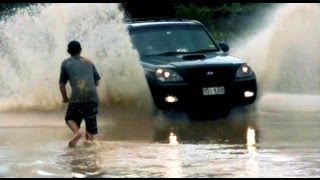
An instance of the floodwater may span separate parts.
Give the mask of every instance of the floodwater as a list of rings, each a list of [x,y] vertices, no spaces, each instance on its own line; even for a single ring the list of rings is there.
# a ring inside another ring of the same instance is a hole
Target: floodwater
[[[92,145],[84,144],[84,138],[80,140],[76,148],[68,148],[67,143],[72,135],[69,129],[65,126],[62,113],[45,113],[41,112],[23,113],[0,113],[0,177],[131,177],[217,177],[320,177],[320,114],[318,110],[306,111],[298,111],[298,107],[313,105],[318,102],[315,95],[315,101],[303,101],[306,97],[295,96],[295,105],[291,98],[283,96],[270,95],[262,100],[255,110],[235,109],[228,118],[203,121],[189,120],[182,114],[177,118],[164,118],[160,120],[148,119],[138,119],[140,115],[129,112],[125,113],[120,110],[106,113],[102,112],[99,116],[99,130],[98,141]],[[273,109],[270,105],[272,100],[293,104],[289,109],[279,109],[276,104]]]
[[[21,9],[14,15],[0,21],[0,157],[0,177],[163,177],[320,177],[320,91],[319,50],[320,13],[319,4],[279,4],[278,8],[272,9],[263,21],[263,26],[251,27],[249,34],[231,45],[230,54],[248,61],[256,73],[259,86],[259,97],[254,105],[247,108],[235,108],[228,117],[209,120],[190,120],[183,114],[175,114],[170,118],[150,116],[151,100],[137,52],[133,48],[123,22],[124,14],[115,3],[95,4],[62,3],[31,7],[28,11]],[[63,119],[66,106],[61,104],[61,98],[58,86],[58,79],[61,62],[68,56],[65,45],[72,39],[78,39],[83,45],[82,55],[91,59],[95,64],[103,79],[98,89],[101,102],[101,109],[98,117],[99,129],[98,141],[92,145],[86,145],[81,138],[76,148],[68,148],[67,144],[72,135]]]

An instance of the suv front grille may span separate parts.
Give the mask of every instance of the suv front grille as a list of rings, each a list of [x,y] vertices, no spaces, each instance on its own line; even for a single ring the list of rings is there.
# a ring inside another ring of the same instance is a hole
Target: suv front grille
[[[233,81],[234,77],[234,73],[231,66],[211,66],[209,67],[205,67],[189,68],[185,69],[186,78],[190,84],[196,84],[203,85],[210,84],[225,85],[229,84]]]

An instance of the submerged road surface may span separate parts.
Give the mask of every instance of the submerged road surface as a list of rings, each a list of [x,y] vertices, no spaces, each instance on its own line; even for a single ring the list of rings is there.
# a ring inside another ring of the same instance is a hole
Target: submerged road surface
[[[218,119],[210,121],[191,121],[182,116],[172,120],[163,120],[155,123],[150,119],[123,113],[102,113],[99,117],[99,141],[93,145],[89,146],[83,143],[83,139],[79,142],[77,147],[72,149],[66,147],[71,134],[63,122],[63,113],[41,113],[37,112],[19,113],[0,113],[0,177],[320,177],[320,112],[314,109],[311,111],[299,110],[299,100],[292,102],[284,100],[285,96],[280,97],[275,96],[264,99],[265,104],[260,105],[255,112],[243,112],[236,110],[226,119]],[[287,102],[291,103],[291,110],[282,106]],[[272,105],[275,98],[279,102]],[[309,106],[306,102],[304,107]]]

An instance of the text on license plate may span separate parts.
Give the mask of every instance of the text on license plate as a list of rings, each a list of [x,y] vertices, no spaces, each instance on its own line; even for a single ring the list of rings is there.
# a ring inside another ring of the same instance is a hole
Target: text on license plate
[[[207,96],[205,95],[218,95],[225,94],[225,90],[224,86],[219,86],[221,87],[206,87],[202,88],[203,94],[203,95]]]

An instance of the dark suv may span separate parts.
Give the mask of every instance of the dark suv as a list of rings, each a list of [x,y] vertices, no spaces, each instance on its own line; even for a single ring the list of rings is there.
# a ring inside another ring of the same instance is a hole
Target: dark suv
[[[232,107],[242,105],[250,104],[254,102],[257,94],[257,86],[255,74],[245,61],[227,55],[229,48],[227,44],[223,43],[217,44],[204,25],[199,22],[194,20],[178,19],[155,19],[133,20],[127,21],[128,29],[133,44],[140,56],[141,64],[144,70],[156,108],[161,110],[193,112],[224,112],[226,116]]]

